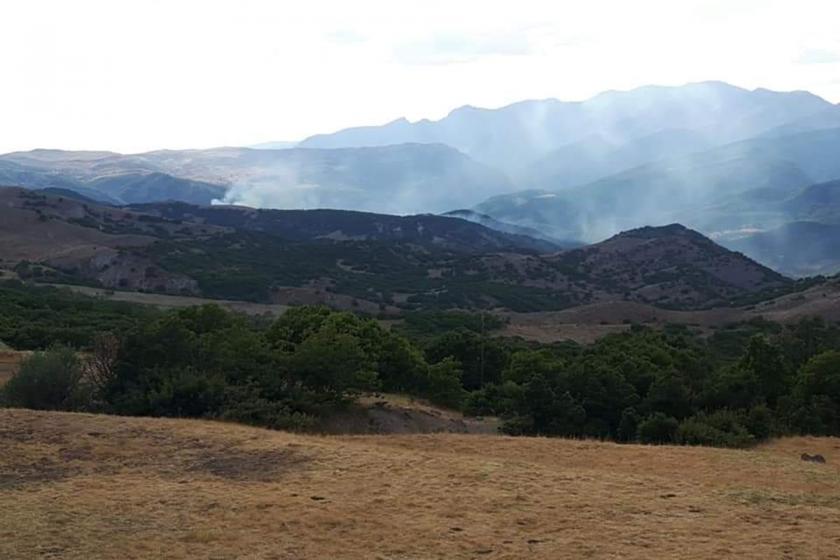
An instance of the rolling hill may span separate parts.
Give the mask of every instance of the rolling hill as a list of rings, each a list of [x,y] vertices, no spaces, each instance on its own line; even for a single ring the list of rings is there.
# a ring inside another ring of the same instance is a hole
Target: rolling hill
[[[729,304],[789,285],[789,280],[738,254],[732,253],[696,233],[678,225],[629,231],[599,244],[561,252],[548,241],[494,231],[479,224],[455,218],[427,215],[402,217],[343,211],[292,211],[258,210],[236,207],[199,207],[178,203],[139,205],[125,209],[92,206],[74,199],[47,196],[20,189],[0,190],[7,202],[0,210],[7,224],[0,258],[22,275],[56,282],[85,283],[99,287],[132,289],[279,304],[329,302],[337,295],[372,308],[496,308],[520,311],[555,310],[598,301],[627,300],[679,308],[699,308]],[[59,231],[62,243],[53,241]]]
[[[37,188],[56,187],[74,190],[90,198],[120,204],[173,200],[197,204],[209,204],[214,201],[267,208],[333,208],[402,214],[428,212],[439,213],[455,207],[469,207],[490,196],[515,190],[505,175],[488,166],[477,163],[451,147],[440,145],[403,144],[393,146],[333,150],[220,148],[206,150],[160,151],[129,155],[106,152],[62,152],[53,149],[0,155],[0,184]]]
[[[630,445],[557,439],[443,434],[397,436],[306,436],[206,421],[118,417],[0,409],[0,490],[0,533],[0,556],[7,558],[61,557],[65,559],[236,558],[246,551],[250,558],[402,558],[431,556],[456,559],[499,558],[617,557],[638,559],[731,557],[763,559],[773,557],[831,558],[836,552],[836,526],[840,524],[839,441],[829,438],[790,438],[746,450]],[[821,453],[828,461],[824,465],[802,462],[800,453]]]
[[[504,232],[453,216],[439,216],[428,214],[409,216],[400,216],[340,210],[278,210],[219,205],[201,207],[182,203],[150,203],[127,206],[129,209],[175,221],[191,221],[242,230],[266,233],[291,241],[314,241],[322,239],[336,241],[376,241],[390,243],[405,243],[427,247],[468,252],[495,251],[526,251],[547,252],[556,251],[560,247],[550,241],[530,237],[524,232]]]

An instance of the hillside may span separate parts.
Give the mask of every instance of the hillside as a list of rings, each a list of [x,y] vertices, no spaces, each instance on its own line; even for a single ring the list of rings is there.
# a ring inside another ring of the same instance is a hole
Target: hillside
[[[551,242],[499,232],[469,221],[432,215],[403,217],[342,211],[278,211],[219,206],[201,207],[173,203],[135,206],[125,209],[92,206],[74,199],[46,196],[19,189],[0,190],[9,203],[0,212],[8,216],[0,258],[23,277],[61,283],[82,283],[101,287],[282,304],[321,303],[356,306],[369,311],[417,307],[507,309],[515,311],[547,311],[603,301],[627,300],[679,308],[700,308],[733,303],[787,286],[787,279],[680,226],[634,230],[593,246],[559,252]]]
[[[728,247],[753,255],[766,265],[795,276],[831,275],[840,272],[840,224],[829,224],[807,221],[794,221],[778,227],[741,236],[734,239],[723,241]]]
[[[623,293],[627,299],[669,307],[687,308],[719,305],[745,294],[753,294],[782,287],[789,283],[788,279],[740,254],[728,251],[696,232],[678,224],[660,227],[645,227],[621,233],[603,242],[547,258],[555,267],[567,270],[571,267],[579,275],[586,274],[589,282],[613,293]]]
[[[0,183],[35,188],[55,187],[75,190],[88,197],[112,203],[138,203],[173,200],[196,204],[209,204],[215,200],[251,206],[274,208],[331,208],[390,213],[442,212],[452,208],[472,206],[487,197],[515,190],[508,178],[493,168],[476,162],[457,150],[445,145],[404,144],[371,148],[353,148],[332,150],[221,148],[202,150],[167,150],[128,155],[105,152],[65,152],[57,150],[39,150],[0,155]]]
[[[747,451],[626,445],[556,439],[445,435],[370,437],[312,437],[202,421],[146,419],[4,410],[0,412],[0,443],[7,452],[0,456],[0,556],[7,558],[58,557],[66,559],[238,558],[245,550],[250,558],[386,558],[432,556],[450,558],[553,558],[608,557],[635,558],[832,558],[837,546],[834,530],[840,521],[840,443],[835,439],[798,438],[779,441]],[[798,458],[802,452],[823,454],[828,464],[805,463]]]
[[[544,239],[556,245],[561,248],[574,248],[580,246],[582,243],[571,240],[557,240],[536,229],[511,224],[497,220],[487,215],[468,209],[461,209],[459,210],[454,210],[444,213],[443,216],[458,218],[480,224],[494,230],[519,235],[523,235],[538,239]]]
[[[176,293],[195,293],[195,284],[188,277],[162,269],[142,254],[141,249],[161,238],[174,239],[198,239],[227,230],[209,225],[177,223],[108,206],[94,206],[76,198],[43,194],[18,188],[0,188],[0,261],[4,268],[15,268],[22,276],[58,280],[66,278],[90,282],[114,288],[161,291]]]
[[[128,206],[132,210],[176,221],[195,221],[206,224],[274,235],[290,241],[312,241],[322,239],[337,241],[373,241],[411,244],[460,251],[473,252],[499,250],[518,250],[548,252],[559,249],[555,243],[529,236],[532,232],[515,230],[506,232],[454,216],[417,215],[401,216],[341,210],[276,210],[220,205],[205,207],[174,203],[150,203]]]
[[[198,204],[209,204],[212,200],[223,196],[227,188],[219,184],[188,179],[161,172],[157,167],[144,164],[138,165],[129,158],[109,152],[66,152],[58,150],[36,150],[32,152],[6,154],[0,157],[0,184],[20,186],[35,189],[60,189],[73,191],[93,200],[110,204],[121,204],[154,200],[175,200]]]
[[[788,217],[779,209],[779,202],[794,195],[806,186],[815,182],[817,176],[840,176],[840,166],[836,165],[831,169],[818,169],[819,164],[807,165],[803,158],[797,160],[792,152],[782,155],[738,144],[697,154],[662,160],[631,169],[582,185],[555,191],[526,191],[492,198],[474,208],[502,221],[543,230],[556,237],[593,241],[633,227],[678,221],[708,234],[763,225],[784,223]],[[840,135],[836,134],[809,145],[814,149],[832,153],[840,140]]]

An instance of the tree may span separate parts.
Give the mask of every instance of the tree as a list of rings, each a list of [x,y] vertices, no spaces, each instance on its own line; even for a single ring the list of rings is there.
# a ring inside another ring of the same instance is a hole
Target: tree
[[[788,373],[781,353],[777,345],[771,344],[767,337],[761,335],[757,335],[751,338],[745,353],[739,364],[741,368],[753,374],[758,383],[758,391],[766,397],[768,404],[774,406],[779,397],[786,393],[789,387]]]
[[[266,339],[276,348],[288,348],[302,342],[308,337],[320,330],[326,320],[332,312],[329,308],[322,306],[300,306],[290,308],[279,317],[271,326],[266,335]]]
[[[428,368],[428,386],[427,393],[430,401],[436,404],[456,409],[460,409],[466,396],[466,391],[462,388],[461,377],[462,373],[460,365],[454,358],[447,358],[442,361]]]
[[[618,429],[617,436],[619,441],[628,442],[634,440],[637,436],[638,425],[640,419],[636,409],[632,407],[627,407],[622,413]]]
[[[540,375],[549,378],[555,377],[560,373],[562,366],[562,362],[553,356],[547,349],[541,350],[524,350],[515,352],[511,355],[509,363],[502,374],[505,381],[511,381],[521,385],[525,384],[535,375]]]
[[[466,329],[459,329],[437,337],[426,350],[426,357],[429,363],[439,362],[448,357],[453,357],[462,364],[463,372],[463,382],[465,389],[472,391],[478,389],[485,384],[498,382],[508,359],[508,354],[504,346],[494,339],[485,337]]]
[[[120,340],[111,333],[100,333],[94,339],[92,351],[85,361],[84,366],[85,377],[99,395],[103,395],[114,379],[116,374],[115,367],[119,356]]]
[[[322,330],[305,339],[288,358],[289,372],[308,387],[324,395],[328,401],[343,401],[353,392],[375,388],[377,380],[374,363],[362,348],[357,338],[351,335]]]
[[[797,426],[807,432],[831,435],[840,435],[840,351],[826,351],[812,358],[800,369],[794,394],[799,404],[799,410],[795,413]]]
[[[657,411],[678,418],[685,418],[691,414],[690,396],[689,388],[680,376],[673,374],[667,374],[658,377],[650,387],[644,402],[646,409],[652,412]]]
[[[429,389],[428,384],[432,379],[432,374],[427,375],[428,367],[422,354],[423,353],[404,338],[395,334],[382,329],[377,337],[379,341],[377,370],[382,389],[386,391],[398,392],[421,393]],[[458,388],[461,389],[460,364],[458,364],[458,374],[457,378]]]
[[[3,400],[10,406],[43,410],[77,410],[86,408],[88,404],[83,383],[81,362],[72,348],[57,346],[42,352],[36,352],[23,360],[18,371],[11,377],[3,388]]]
[[[677,432],[679,425],[677,419],[660,412],[655,412],[647,417],[638,424],[637,437],[642,443],[654,443],[658,444],[667,443],[673,443],[676,439]]]

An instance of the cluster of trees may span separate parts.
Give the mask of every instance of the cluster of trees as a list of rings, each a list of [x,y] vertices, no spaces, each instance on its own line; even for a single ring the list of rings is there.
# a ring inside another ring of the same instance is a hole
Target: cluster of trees
[[[511,433],[606,438],[623,441],[741,446],[775,435],[790,433],[840,435],[840,329],[818,320],[807,320],[789,327],[760,323],[740,328],[751,335],[745,340],[737,357],[730,357],[732,338],[739,338],[738,333],[721,333],[707,340],[684,329],[660,331],[637,327],[626,333],[609,336],[586,348],[557,346],[513,351],[497,378],[470,394],[464,408],[474,414],[496,414],[508,419],[504,428]]]
[[[101,332],[122,332],[135,325],[151,320],[159,314],[153,307],[96,298],[73,292],[69,289],[30,285],[16,280],[0,281],[0,341],[19,350],[38,350],[56,344],[80,348],[90,347],[95,336]]]
[[[24,361],[18,374],[5,385],[2,396],[8,405],[40,409],[87,410],[134,415],[222,418],[278,428],[303,428],[313,423],[318,417],[351,401],[359,392],[376,391],[400,392],[420,395],[445,406],[460,407],[465,396],[459,363],[448,357],[429,365],[421,352],[404,337],[381,326],[377,321],[321,307],[295,307],[274,321],[250,319],[212,304],[165,313],[128,329],[119,337],[108,334],[95,337],[89,349],[81,354],[65,346],[55,346]]]
[[[348,404],[361,392],[378,391],[415,395],[473,415],[501,416],[504,430],[511,434],[587,437],[640,442],[742,446],[781,433],[840,435],[840,328],[816,319],[787,326],[761,321],[737,325],[704,337],[683,326],[657,330],[637,326],[584,347],[573,343],[541,344],[489,335],[502,324],[497,318],[460,313],[408,313],[402,323],[387,329],[375,320],[319,307],[295,307],[277,319],[245,317],[212,305],[165,312],[128,307],[122,315],[107,302],[45,291],[46,307],[26,299],[24,292],[14,292],[0,304],[10,313],[0,319],[0,331],[14,347],[39,349],[4,387],[0,396],[6,405],[45,409],[88,410],[121,414],[221,418],[278,428],[305,429],[323,415]],[[77,332],[72,326],[91,323]]]

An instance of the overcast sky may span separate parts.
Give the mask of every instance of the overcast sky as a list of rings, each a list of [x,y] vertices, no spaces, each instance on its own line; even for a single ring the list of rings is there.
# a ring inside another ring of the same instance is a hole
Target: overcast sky
[[[714,79],[750,88],[805,89],[840,103],[840,0],[511,0],[503,2],[488,0],[301,0],[297,1],[127,0],[1,0],[0,15],[0,152],[30,148],[101,149],[131,152],[153,149],[244,145],[273,140],[293,140],[354,125],[383,123],[398,117],[439,118],[460,104],[495,107],[523,99],[552,97],[577,101],[607,89],[627,89],[646,84],[672,85]]]

